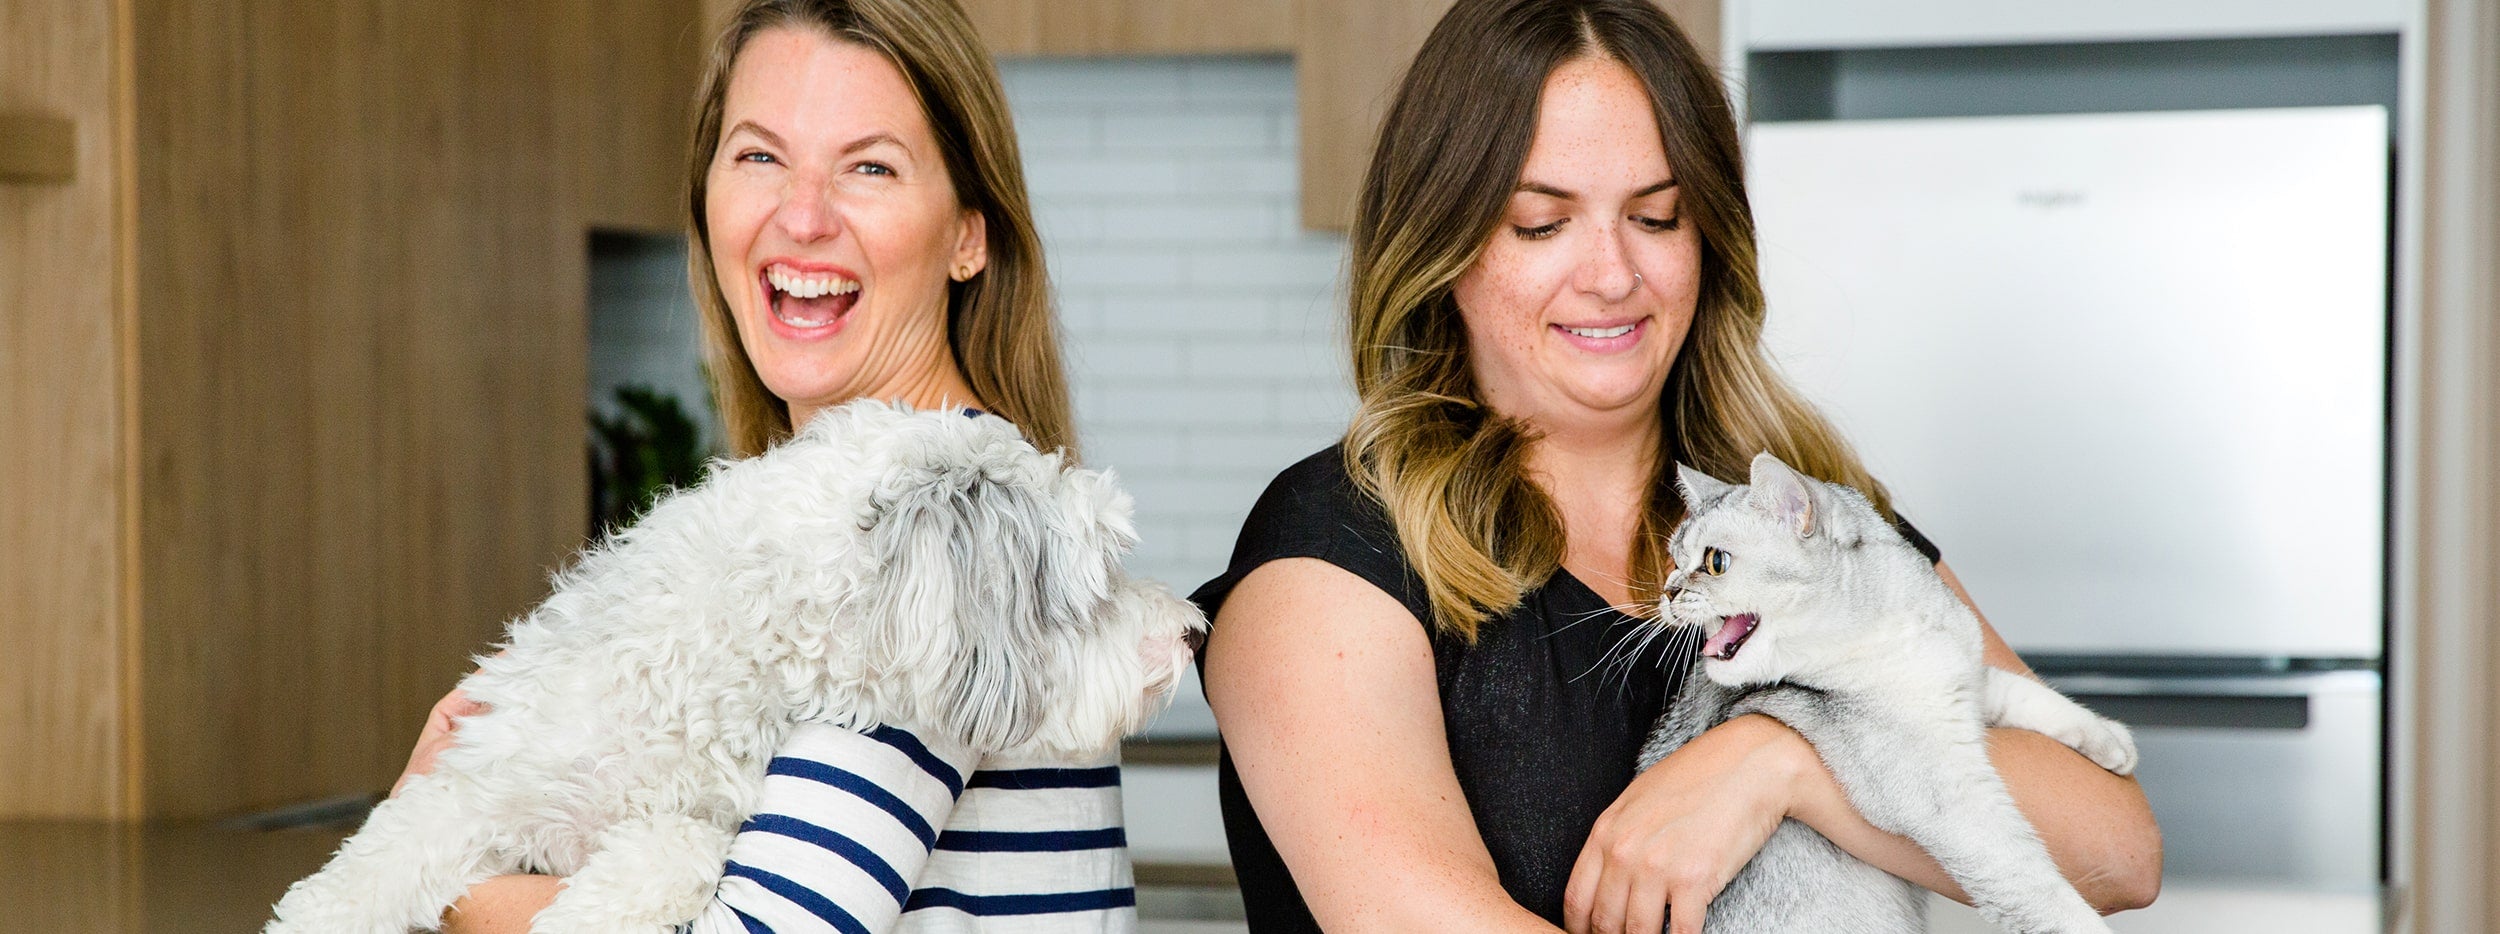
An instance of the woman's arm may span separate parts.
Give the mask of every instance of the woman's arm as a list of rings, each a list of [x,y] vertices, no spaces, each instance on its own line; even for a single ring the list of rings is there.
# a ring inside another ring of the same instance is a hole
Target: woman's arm
[[[492,878],[473,887],[444,914],[442,923],[444,934],[526,934],[534,915],[552,903],[561,886],[561,878],[538,875],[514,875]],[[434,704],[402,775],[394,784],[390,794],[395,797],[414,778],[430,771],[439,755],[455,741],[458,719],[484,712],[485,706],[472,701],[457,687]]]
[[[748,931],[744,917],[756,917],[785,933],[819,930],[887,930],[896,922],[913,880],[919,876],[977,758],[970,750],[925,743],[912,734],[886,727],[863,733],[820,723],[798,723],[777,753],[758,800],[758,813],[733,841],[722,883],[691,929],[699,934]],[[555,898],[564,883],[556,876],[508,874],[478,883],[444,914],[445,934],[521,934]],[[434,754],[448,744],[455,722],[442,714],[471,715],[480,709],[456,691],[438,704],[400,785],[431,767]]]
[[[443,921],[443,934],[527,934],[535,915],[552,903],[563,882],[559,877],[538,875],[513,875],[491,878],[474,886],[446,912]]]
[[[1566,891],[1566,927],[1575,932],[1655,931],[1652,913],[1662,901],[1669,907],[1672,934],[1699,934],[1704,908],[1757,850],[1781,818],[1794,817],[1868,864],[1961,901],[1968,897],[1917,844],[1868,825],[1804,738],[1769,717],[1753,714],[1716,727],[1639,776],[1597,823]],[[2161,864],[2159,831],[2135,781],[2111,774],[2056,741],[2022,730],[1996,729],[1989,732],[1990,757],[2019,807],[2082,897],[2105,913],[2148,905],[2158,893]],[[1985,663],[2026,675],[2030,671],[1982,618]],[[1939,563],[1939,573],[1968,604],[1969,598],[1949,569]]]
[[[1989,754],[2019,808],[2039,834],[2054,860],[2087,901],[2105,913],[2148,906],[2159,893],[2162,865],[2160,832],[2140,787],[2133,778],[2114,775],[2059,742],[2031,731],[1999,728],[1989,731]],[[1859,816],[1829,772],[1818,767],[1800,770],[1794,808],[1796,817],[1859,858],[1934,891],[1967,901],[1956,885],[1913,843],[1871,827]],[[2028,676],[2032,672],[1981,616],[1986,664]],[[1968,593],[1946,565],[1939,563],[1936,570],[1967,604],[1972,604]],[[1804,748],[1804,741],[1782,727],[1787,741]]]
[[[839,931],[885,931],[893,928],[978,760],[978,753],[887,726],[860,732],[821,723],[799,723],[776,752],[757,802],[757,812],[733,839],[718,891],[690,928],[693,934],[742,934],[755,929],[749,918],[780,934],[832,934]]]
[[[1246,576],[1225,601],[1205,646],[1205,687],[1242,785],[1316,920],[1329,931],[1458,929],[1550,932],[1554,929],[1508,897],[1458,785],[1444,733],[1431,648],[1423,627],[1399,602],[1345,570],[1314,559],[1287,559],[1268,563]]]

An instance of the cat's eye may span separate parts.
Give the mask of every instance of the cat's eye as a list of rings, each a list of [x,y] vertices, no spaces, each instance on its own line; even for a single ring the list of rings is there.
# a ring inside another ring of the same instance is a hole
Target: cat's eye
[[[1714,547],[1706,547],[1695,571],[1703,574],[1712,575],[1724,574],[1729,564],[1730,556],[1725,552]]]

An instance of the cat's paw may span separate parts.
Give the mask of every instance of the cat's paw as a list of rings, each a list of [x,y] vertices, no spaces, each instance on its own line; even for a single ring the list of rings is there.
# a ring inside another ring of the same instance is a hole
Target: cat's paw
[[[2106,770],[2121,776],[2131,775],[2138,764],[2138,752],[2130,729],[2118,721],[2096,716],[2080,735],[2068,744]]]

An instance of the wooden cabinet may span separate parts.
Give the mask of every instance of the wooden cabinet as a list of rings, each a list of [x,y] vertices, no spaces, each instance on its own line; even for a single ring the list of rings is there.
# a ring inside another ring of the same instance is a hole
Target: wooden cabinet
[[[72,117],[78,170],[70,183],[0,187],[0,458],[0,690],[17,713],[0,721],[0,817],[202,817],[386,787],[425,712],[508,617],[542,596],[546,571],[578,544],[583,529],[584,229],[557,136],[559,10],[490,0],[353,0],[280,9],[239,0],[57,0],[0,32],[0,107]]]
[[[594,228],[677,234],[686,228],[686,158],[691,139],[692,105],[713,23],[702,0],[564,0],[553,5],[563,24],[552,35],[558,55],[556,112],[565,166],[561,181],[573,189],[585,224]]]
[[[1078,56],[1288,53],[1294,40],[1292,0],[963,0],[967,12],[994,56],[1035,55]]]

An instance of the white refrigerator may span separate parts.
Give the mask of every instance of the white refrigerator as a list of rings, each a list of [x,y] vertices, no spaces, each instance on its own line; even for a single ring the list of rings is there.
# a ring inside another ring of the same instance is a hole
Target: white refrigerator
[[[2170,880],[2318,893],[2373,893],[2381,877],[2382,681],[2386,618],[2390,141],[2383,107],[1765,123],[1750,129],[1748,184],[1758,223],[1773,357],[1852,441],[1905,516],[1933,539],[1998,631],[2066,689],[2140,728],[2145,787],[2165,825]]]

